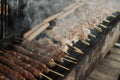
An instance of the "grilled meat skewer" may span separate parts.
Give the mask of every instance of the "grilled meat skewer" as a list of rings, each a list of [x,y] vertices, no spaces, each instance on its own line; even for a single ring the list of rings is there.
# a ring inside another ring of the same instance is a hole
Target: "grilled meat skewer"
[[[12,69],[18,72],[27,79],[30,80],[36,80],[34,76],[32,74],[21,67],[18,66],[14,63],[9,61],[4,57],[0,56],[0,62],[4,63],[5,64],[11,68]]]
[[[47,72],[45,73],[51,72],[56,74],[62,77],[64,77],[64,75],[50,69],[44,64],[39,61],[33,59],[20,53],[12,51],[8,51],[8,54],[10,54],[15,57],[18,58],[24,62],[31,65],[32,66],[33,66],[38,69],[42,72]],[[47,76],[46,75],[46,77],[47,77]]]
[[[41,71],[42,72],[49,72],[48,67],[44,64],[38,61],[24,55],[20,53],[13,51],[7,51],[7,54],[11,54],[10,55],[15,57],[26,63],[31,65],[35,67]]]
[[[25,63],[18,59],[6,53],[5,52],[3,56],[7,58],[9,60],[13,62],[17,65],[22,67],[27,70],[31,72],[34,76],[42,78],[40,77],[44,76],[46,79],[47,77],[48,79],[49,80],[53,80],[50,78],[45,76],[47,75],[43,76],[45,75],[41,72],[41,71],[30,65]]]
[[[13,46],[20,52],[25,54],[23,55],[26,55],[30,57],[38,60],[42,62],[51,67],[55,66],[55,63],[53,59],[47,56],[44,56],[38,53],[29,51],[24,48],[20,46],[15,46],[17,45]]]
[[[7,77],[13,80],[25,80],[25,79],[21,74],[16,71],[13,70],[7,66],[0,63],[0,72],[1,72],[6,75],[7,75]]]
[[[33,51],[37,51],[42,54],[42,55],[51,57],[55,60],[61,62],[63,62],[63,60],[66,55],[65,53],[60,50],[59,50],[54,46],[49,46],[51,45],[45,46],[44,44],[44,46],[39,44],[37,41],[33,42],[29,41],[26,41],[23,43],[22,44],[24,47]]]

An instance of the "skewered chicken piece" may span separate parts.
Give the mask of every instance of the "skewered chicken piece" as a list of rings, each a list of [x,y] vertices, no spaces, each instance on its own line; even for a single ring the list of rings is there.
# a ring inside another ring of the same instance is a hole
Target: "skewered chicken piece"
[[[0,62],[1,62],[5,64],[11,68],[12,69],[18,72],[27,79],[30,80],[36,80],[34,76],[32,74],[21,67],[20,67],[14,63],[8,60],[4,57],[0,56]]]
[[[1,72],[6,75],[7,75],[7,77],[12,79],[13,80],[25,80],[25,78],[20,74],[18,72],[11,69],[5,65],[4,65],[0,63],[0,72]],[[9,80],[10,79],[5,78],[7,79],[3,78],[5,79],[4,80]],[[3,80],[2,78],[1,76],[0,79]]]

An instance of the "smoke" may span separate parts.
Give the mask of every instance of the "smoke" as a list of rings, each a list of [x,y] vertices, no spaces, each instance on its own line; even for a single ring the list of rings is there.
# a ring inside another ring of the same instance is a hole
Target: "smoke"
[[[7,37],[10,36],[16,36],[16,35],[29,29],[42,22],[43,20],[44,19],[50,16],[59,12],[65,7],[75,2],[77,0],[8,0],[9,8],[9,27],[7,27]],[[80,10],[78,8],[78,12],[80,11],[81,15],[80,14],[81,20],[82,22],[86,21],[89,14],[89,11],[86,11],[92,8],[93,12],[95,9],[97,13],[97,8],[94,8],[94,6],[89,6],[92,4],[97,4],[98,6],[102,6],[101,10],[101,12],[103,8],[109,9],[114,11],[120,9],[119,3],[120,5],[120,0],[84,0],[86,4],[81,7],[80,6]],[[86,15],[83,14],[86,13],[87,13],[87,18]],[[92,12],[91,10],[91,14],[92,16]],[[73,19],[72,21],[74,21]]]
[[[21,31],[25,30],[26,28],[26,30],[33,27],[38,24],[42,22],[42,20],[52,15],[61,11],[62,9],[70,4],[74,3],[75,0],[9,0],[8,5],[9,3],[9,10],[10,8],[9,14],[10,18],[9,19],[9,28],[7,29],[8,31],[6,32],[9,32],[6,34],[11,35],[8,33],[14,33],[12,32],[17,33],[21,33]]]

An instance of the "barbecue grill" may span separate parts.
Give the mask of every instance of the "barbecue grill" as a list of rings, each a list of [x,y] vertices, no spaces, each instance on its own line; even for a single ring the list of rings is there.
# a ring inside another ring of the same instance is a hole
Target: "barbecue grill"
[[[30,8],[26,8],[25,3],[29,3],[29,1],[23,3],[23,2],[19,0],[15,0],[14,2],[15,8],[11,6],[12,1],[2,0],[1,0],[0,11],[0,18],[1,16],[0,23],[1,24],[0,31],[0,79],[3,80],[59,80],[85,80],[95,66],[95,64],[102,60],[109,51],[110,49],[119,38],[120,36],[120,12],[119,10],[120,6],[115,6],[115,10],[111,9],[107,11],[111,14],[107,14],[100,13],[104,15],[103,16],[102,18],[95,14],[100,14],[99,11],[105,11],[103,10],[105,9],[101,10],[102,7],[110,7],[109,4],[104,5],[99,9],[100,8],[94,8],[93,10],[94,12],[90,12],[89,7],[94,6],[98,6],[95,4],[107,2],[103,0],[99,1],[79,0],[74,0],[64,5],[62,3],[63,7],[48,15],[43,18],[44,17],[38,17],[42,19],[40,19],[36,18],[35,14],[31,14],[35,16],[25,18],[29,15],[28,14],[24,15],[20,12],[25,9],[26,10]],[[15,29],[15,31],[10,31],[15,28],[12,26],[19,27]],[[34,19],[38,19],[39,23],[36,21],[36,23]],[[90,13],[94,13],[94,15],[90,14],[91,15],[86,15]],[[97,18],[92,18],[92,16],[94,16]],[[89,18],[91,22],[92,21],[93,22],[89,23]],[[109,0],[108,3],[112,3]],[[29,21],[33,19],[33,22]],[[84,13],[80,12],[82,11],[86,13]],[[75,16],[76,14],[77,18],[73,16]],[[26,27],[24,29],[24,26],[28,26]],[[10,20],[13,18],[13,21]],[[90,27],[90,26],[94,26],[95,27]],[[97,11],[94,10],[95,9],[97,9]],[[55,1],[52,2],[55,3]],[[113,4],[115,4],[114,1]],[[40,1],[42,0],[37,0]],[[58,5],[57,1],[56,2]],[[31,8],[34,6],[30,7]],[[82,30],[77,30],[80,29]]]

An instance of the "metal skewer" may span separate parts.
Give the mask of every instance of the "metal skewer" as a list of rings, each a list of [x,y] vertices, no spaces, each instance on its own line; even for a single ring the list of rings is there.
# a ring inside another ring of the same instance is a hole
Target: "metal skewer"
[[[64,61],[66,61],[72,63],[77,64],[77,62],[69,60],[70,59],[65,59],[64,57]]]
[[[53,70],[49,69],[49,71],[62,77],[64,77],[64,75]]]
[[[106,28],[108,27],[102,24],[100,24],[101,27]]]
[[[57,63],[56,64],[57,66],[69,71],[70,69],[63,66]]]

